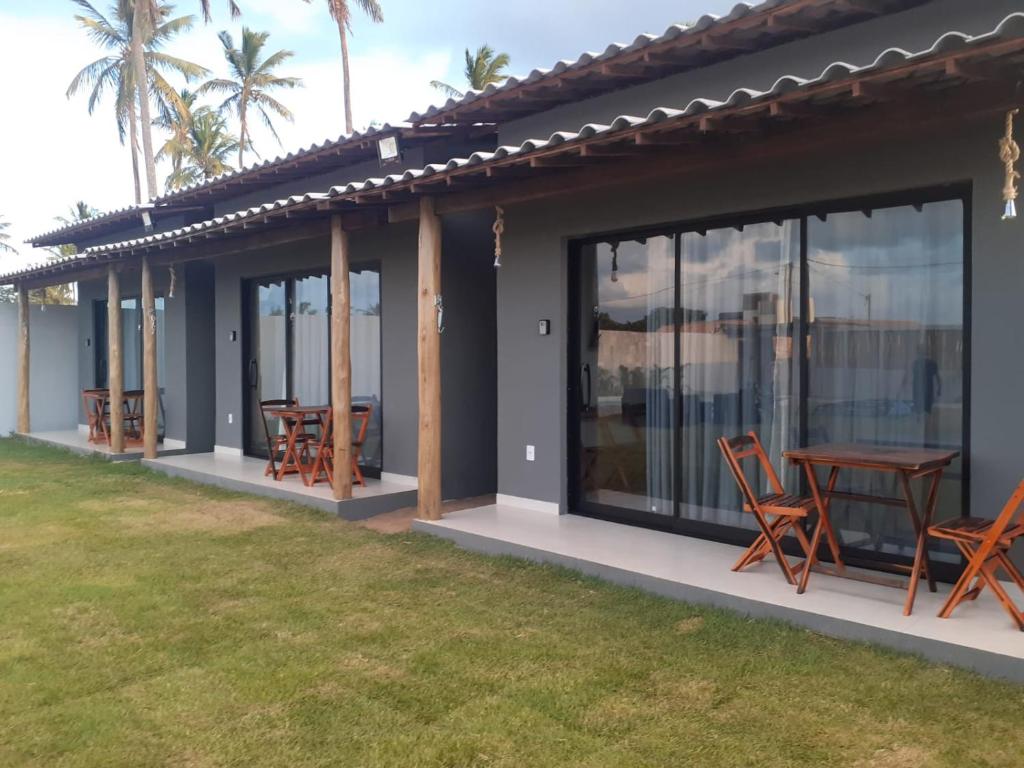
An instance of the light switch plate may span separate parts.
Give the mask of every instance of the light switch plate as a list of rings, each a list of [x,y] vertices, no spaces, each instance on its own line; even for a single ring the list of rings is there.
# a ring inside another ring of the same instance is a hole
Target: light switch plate
[[[535,461],[535,446],[531,445],[526,445],[526,460],[531,462]]]
[[[550,335],[551,327],[551,321],[547,319],[543,319],[538,321],[538,329],[539,335],[544,336]]]

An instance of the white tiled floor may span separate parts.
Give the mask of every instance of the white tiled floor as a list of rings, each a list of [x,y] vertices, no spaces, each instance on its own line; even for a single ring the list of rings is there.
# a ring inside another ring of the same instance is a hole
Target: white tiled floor
[[[612,574],[614,580],[644,587],[644,577],[665,582],[658,590],[672,595],[671,584],[679,585],[679,595],[696,595],[696,600],[784,618],[842,636],[871,639],[931,655],[925,646],[940,648],[939,657],[949,661],[959,648],[999,655],[988,659],[986,668],[1005,663],[1016,670],[1006,675],[1024,680],[1024,638],[992,596],[984,592],[977,601],[960,606],[951,619],[939,619],[936,615],[950,586],[940,584],[938,594],[930,593],[925,584],[919,590],[913,616],[902,616],[905,590],[814,573],[804,596],[786,583],[773,559],[737,574],[729,570],[742,551],[738,547],[572,515],[559,516],[505,506],[493,505],[454,513],[437,522],[417,521],[416,527],[484,551],[511,552],[528,549],[530,558],[568,564],[599,575]]]
[[[162,457],[148,464],[165,466],[210,475],[214,475],[253,486],[252,491],[258,493],[260,488],[283,490],[323,500],[334,501],[329,483],[323,482],[307,487],[298,475],[292,475],[278,481],[264,474],[266,461],[256,458],[213,453],[183,455]],[[361,499],[415,490],[415,483],[385,482],[372,478],[366,478],[366,486],[353,485],[353,499]]]

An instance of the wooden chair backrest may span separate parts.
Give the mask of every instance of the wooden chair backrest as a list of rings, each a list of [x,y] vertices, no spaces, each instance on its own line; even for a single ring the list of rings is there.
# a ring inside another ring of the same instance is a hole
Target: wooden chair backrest
[[[751,432],[734,438],[720,437],[717,442],[731,472],[748,504],[757,506],[759,495],[751,485],[740,462],[755,457],[768,480],[774,493],[783,494],[784,490],[779,478],[755,432]]]
[[[998,541],[1005,534],[1007,530],[1020,521],[1024,510],[1024,479],[1018,485],[1013,493],[988,531],[986,537],[986,543]]]
[[[360,446],[364,443],[366,436],[372,412],[372,405],[352,405],[352,422],[356,429],[356,434],[352,441],[353,445]]]
[[[271,407],[299,407],[299,403],[297,398],[291,399],[272,399],[260,401],[260,414],[264,429],[268,450],[273,454],[272,440],[266,415],[265,409]]]

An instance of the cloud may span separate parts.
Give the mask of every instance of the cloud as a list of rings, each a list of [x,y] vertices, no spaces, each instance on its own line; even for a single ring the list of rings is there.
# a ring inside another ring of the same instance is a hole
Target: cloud
[[[82,199],[102,211],[120,208],[133,203],[130,153],[119,144],[110,101],[101,102],[91,117],[86,110],[86,96],[65,99],[67,85],[83,65],[103,55],[77,27],[71,15],[24,18],[0,11],[0,66],[7,72],[31,73],[31,77],[4,77],[5,101],[20,106],[16,117],[0,117],[0,216],[10,223],[11,241],[21,253],[0,256],[0,273],[44,260],[48,254],[21,243],[27,238],[60,226],[53,218],[66,212],[75,200]],[[258,29],[272,28],[274,19],[282,22],[282,34],[272,31],[269,49],[294,48],[298,54],[281,68],[281,74],[302,76],[305,87],[279,93],[280,99],[295,113],[295,122],[274,121],[282,142],[281,147],[263,125],[253,125],[254,141],[263,158],[272,158],[328,138],[335,139],[344,132],[340,53],[325,45],[303,47],[293,43],[283,31],[285,19],[294,18],[294,25],[312,27],[321,35],[334,34],[325,10],[316,3],[310,8],[295,0],[295,16],[278,8],[279,2],[250,3],[254,12],[265,5],[271,18],[256,17],[247,6],[246,22]],[[397,122],[437,97],[428,81],[446,76],[452,62],[450,51],[380,46],[352,54],[354,115],[357,128],[365,128],[371,120]],[[166,48],[168,52],[207,66],[220,76],[226,73],[217,32],[228,27],[238,40],[242,24],[215,19],[212,25],[201,25]],[[158,168],[161,183],[167,168]],[[158,133],[153,140],[156,147],[162,142]],[[250,154],[247,165],[258,160]]]

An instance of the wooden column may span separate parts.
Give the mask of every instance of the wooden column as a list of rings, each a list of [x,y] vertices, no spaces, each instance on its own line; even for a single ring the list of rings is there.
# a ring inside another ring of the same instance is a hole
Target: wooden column
[[[341,215],[334,215],[331,219],[331,350],[330,360],[333,430],[333,495],[336,500],[348,499],[352,497],[353,476],[350,470],[352,455],[351,418],[350,294],[349,259],[349,234],[343,229]]]
[[[436,520],[441,518],[441,341],[438,324],[437,301],[441,294],[441,222],[435,211],[433,198],[424,197],[420,199],[419,216],[418,267],[418,394],[419,416],[418,441],[418,502],[417,515],[420,519]]]
[[[30,432],[30,398],[29,394],[30,380],[29,296],[27,288],[22,285],[18,287],[18,324],[19,328],[18,343],[18,406],[17,429],[19,433],[26,434]]]
[[[120,277],[115,267],[110,266],[107,273],[108,281],[107,313],[108,375],[110,422],[110,447],[112,452],[121,454],[124,450],[123,400],[123,370]]]
[[[148,256],[143,256],[142,263],[143,357],[144,409],[143,415],[144,421],[143,438],[145,459],[153,459],[157,458],[158,412],[159,395],[158,386],[156,348],[156,317],[152,273]]]

